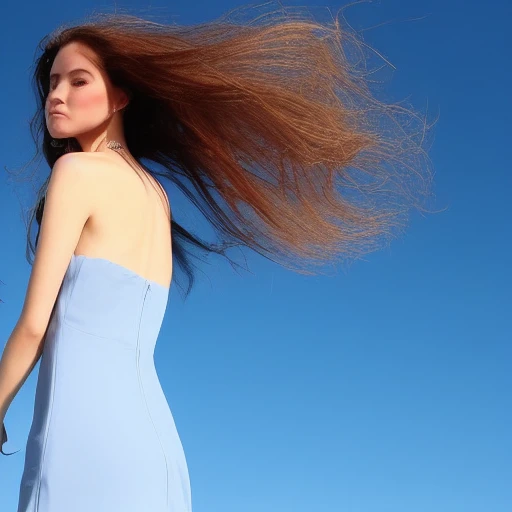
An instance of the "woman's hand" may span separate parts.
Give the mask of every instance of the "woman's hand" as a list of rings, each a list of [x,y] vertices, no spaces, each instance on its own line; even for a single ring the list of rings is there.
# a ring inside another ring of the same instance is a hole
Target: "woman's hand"
[[[3,444],[8,440],[4,422],[2,417],[1,419],[2,421],[2,432],[0,436],[0,453],[7,456],[7,455],[11,455],[18,452],[19,450],[15,452],[9,453],[4,452],[3,449]]]
[[[7,436],[7,435],[3,420],[2,418],[2,432],[0,438],[0,453],[5,454],[3,451],[3,444],[8,441]]]

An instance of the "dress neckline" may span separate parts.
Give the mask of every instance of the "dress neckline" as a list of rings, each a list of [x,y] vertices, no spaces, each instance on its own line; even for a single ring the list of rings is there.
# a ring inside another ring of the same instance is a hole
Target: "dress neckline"
[[[94,257],[83,254],[77,254],[79,255],[73,253],[72,256],[77,259],[81,258],[85,259],[90,260],[102,261],[119,268],[128,273],[142,280],[158,287],[162,289],[168,293],[170,289],[170,286],[165,286],[161,284],[156,281],[146,278],[133,270],[126,267],[109,259],[100,257]]]

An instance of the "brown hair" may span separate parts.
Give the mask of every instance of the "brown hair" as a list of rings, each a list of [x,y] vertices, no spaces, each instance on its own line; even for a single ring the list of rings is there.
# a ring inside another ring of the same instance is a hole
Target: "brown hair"
[[[194,279],[188,248],[225,255],[230,246],[247,245],[259,253],[294,270],[308,274],[306,260],[317,264],[339,254],[347,259],[375,250],[381,241],[402,225],[409,207],[419,208],[430,192],[432,174],[424,146],[429,125],[411,109],[379,100],[371,92],[364,52],[366,47],[349,28],[341,30],[338,17],[332,28],[297,14],[285,14],[281,8],[248,24],[227,23],[227,18],[191,27],[161,24],[124,14],[97,14],[81,25],[59,29],[42,40],[34,72],[38,109],[30,125],[32,136],[51,168],[63,151],[82,151],[75,138],[68,139],[65,149],[54,148],[44,120],[45,100],[49,90],[49,70],[59,49],[68,42],[79,41],[95,51],[112,82],[129,93],[131,100],[124,114],[125,137],[131,154],[140,162],[143,158],[161,165],[167,172],[148,171],[171,179],[202,212],[223,239],[221,244],[211,244],[191,234],[172,218],[173,257],[190,280],[185,295],[189,295]],[[47,180],[40,191],[34,216],[40,226]],[[28,248],[36,252],[28,235]]]

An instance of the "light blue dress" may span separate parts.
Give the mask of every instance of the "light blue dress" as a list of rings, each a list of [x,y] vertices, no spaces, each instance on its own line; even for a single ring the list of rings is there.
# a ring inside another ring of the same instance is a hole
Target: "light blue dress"
[[[109,260],[81,255],[73,255],[63,281],[48,327],[38,376],[33,417],[26,448],[25,464],[20,487],[18,512],[191,512],[191,495],[188,469],[182,445],[172,414],[155,370],[153,354],[167,305],[169,289],[158,283],[144,278],[133,271]]]

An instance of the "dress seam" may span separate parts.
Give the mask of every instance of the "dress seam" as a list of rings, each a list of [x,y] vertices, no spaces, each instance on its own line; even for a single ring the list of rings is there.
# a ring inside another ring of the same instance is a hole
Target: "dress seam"
[[[151,285],[146,281],[145,293],[142,304],[137,335],[136,358],[136,365],[139,387],[147,413],[156,435],[163,454],[166,470],[166,508],[169,509],[169,472],[168,463],[164,448],[149,409],[146,398],[140,374],[140,331],[145,302],[147,294],[151,287]]]
[[[38,512],[39,508],[43,472],[50,428],[54,408],[55,392],[56,378],[58,366],[58,355],[62,331],[64,326],[63,322],[59,322],[59,331],[54,336],[55,341],[54,348],[55,353],[54,358],[54,362],[52,370],[51,395],[47,421],[46,424],[44,439],[44,443],[41,455],[39,466],[37,482],[37,488],[34,507],[34,512]],[[65,316],[69,299],[72,289],[68,289],[66,304],[65,310],[60,312],[61,315]],[[41,371],[40,366],[38,371]],[[57,310],[55,314],[59,313]]]

